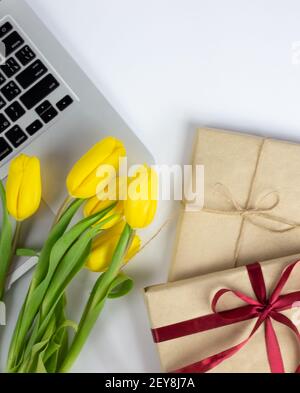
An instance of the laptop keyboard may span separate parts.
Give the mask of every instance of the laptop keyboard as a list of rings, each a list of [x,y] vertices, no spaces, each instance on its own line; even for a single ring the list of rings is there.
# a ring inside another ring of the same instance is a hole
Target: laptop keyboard
[[[73,104],[75,98],[72,93],[52,68],[26,36],[10,18],[9,21],[0,22],[0,40],[4,43],[6,50],[6,62],[0,66],[0,164],[9,159],[26,145],[61,113]]]

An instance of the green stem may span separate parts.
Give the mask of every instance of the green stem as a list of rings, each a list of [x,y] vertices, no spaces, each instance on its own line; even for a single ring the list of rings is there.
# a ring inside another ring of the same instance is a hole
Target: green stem
[[[58,222],[73,199],[71,196],[67,196],[65,200],[64,200],[55,217],[54,220],[52,227],[53,228]]]
[[[10,345],[7,362],[7,368],[8,372],[13,372],[20,363],[26,340],[27,335],[38,312],[38,309],[44,297],[44,291],[40,294],[41,298],[34,307],[35,312],[32,312],[32,308],[28,305],[32,303],[32,296],[45,278],[49,269],[49,261],[51,252],[58,239],[64,234],[72,219],[84,201],[82,200],[75,200],[68,208],[57,224],[52,228],[40,254],[38,263],[35,270],[28,292],[16,323]]]
[[[78,327],[77,332],[59,371],[61,373],[65,373],[69,371],[73,365],[80,353],[105,304],[109,289],[113,281],[117,276],[123,265],[123,260],[134,236],[134,232],[128,224],[125,227],[115,251],[112,261],[109,268],[97,281],[92,291]]]
[[[20,236],[21,226],[21,222],[17,221],[16,224],[13,240],[11,248],[11,252],[10,257],[6,266],[3,266],[1,270],[4,270],[1,272],[0,289],[0,301],[3,301],[4,296],[6,287],[6,279],[9,272],[9,269],[11,265],[11,263],[15,255],[15,254],[18,244]]]
[[[14,257],[15,256],[18,245],[20,238],[22,223],[23,222],[17,221],[16,224],[15,232],[12,245],[12,257]]]

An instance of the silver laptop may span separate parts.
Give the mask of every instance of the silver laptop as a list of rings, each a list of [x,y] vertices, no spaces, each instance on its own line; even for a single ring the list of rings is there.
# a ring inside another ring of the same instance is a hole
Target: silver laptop
[[[129,163],[134,164],[147,162],[152,163],[153,158],[142,143],[111,106],[66,51],[43,24],[31,8],[22,0],[0,0],[0,44],[5,46],[6,54],[5,62],[0,65],[0,178],[5,178],[10,160],[22,151],[30,155],[38,155],[41,160],[43,175],[43,199],[54,212],[66,196],[65,178],[73,163],[95,143],[107,135],[112,135],[123,140],[127,148]]]
[[[128,157],[135,163],[153,162],[152,157],[145,147],[106,100],[76,63],[53,36],[24,0],[0,0],[0,39],[6,49],[6,62],[0,66],[0,154],[1,178],[6,175],[8,163],[14,156],[22,151],[37,155],[41,158],[45,181],[44,190],[44,198],[52,208],[56,207],[65,191],[63,186],[66,175],[75,160],[79,157],[96,142],[107,135],[113,135],[123,140],[128,150]]]

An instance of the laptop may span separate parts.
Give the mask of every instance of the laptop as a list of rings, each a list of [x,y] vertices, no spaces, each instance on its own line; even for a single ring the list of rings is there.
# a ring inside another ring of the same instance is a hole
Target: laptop
[[[43,181],[43,199],[50,211],[55,212],[66,195],[65,180],[68,172],[75,162],[95,143],[106,136],[111,135],[121,139],[127,147],[128,164],[153,163],[153,158],[150,153],[120,116],[107,101],[75,61],[54,37],[24,0],[0,0],[0,45],[5,47],[5,59],[0,66],[0,179],[6,178],[10,160],[22,152],[39,157],[41,161]]]

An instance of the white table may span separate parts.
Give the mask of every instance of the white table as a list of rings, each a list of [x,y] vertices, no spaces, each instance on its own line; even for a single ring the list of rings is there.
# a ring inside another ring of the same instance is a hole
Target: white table
[[[181,164],[189,162],[192,142],[196,125],[204,125],[253,132],[264,135],[300,141],[300,57],[297,52],[300,39],[300,2],[295,0],[150,0],[27,0],[59,40],[74,57],[149,148],[159,164]],[[175,229],[170,228],[163,233],[129,266],[128,271],[136,280],[136,290],[125,299],[109,303],[91,336],[89,341],[74,368],[74,372],[153,372],[159,370],[159,361],[152,341],[141,289],[148,285],[166,281]],[[70,314],[75,317],[82,298],[87,297],[93,276],[84,272],[72,287],[70,295]],[[24,295],[29,279],[28,275],[14,288],[9,297],[9,304],[13,306],[12,319]],[[179,203],[161,203],[159,219],[144,237],[149,236],[170,214]]]

